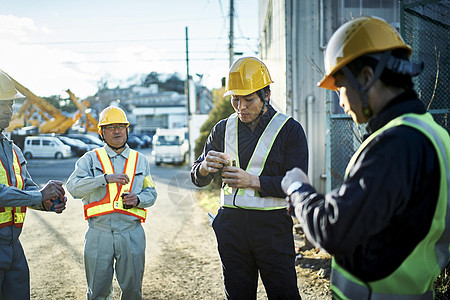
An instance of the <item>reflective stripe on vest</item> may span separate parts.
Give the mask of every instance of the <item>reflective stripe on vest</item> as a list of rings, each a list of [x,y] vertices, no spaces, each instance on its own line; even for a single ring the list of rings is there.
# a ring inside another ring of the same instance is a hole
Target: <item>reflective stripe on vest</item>
[[[117,212],[120,213],[137,217],[143,222],[145,222],[147,214],[146,209],[134,207],[130,209],[124,209],[121,194],[130,191],[134,181],[136,166],[137,166],[138,154],[136,151],[130,149],[129,155],[126,161],[123,173],[127,174],[130,179],[129,183],[123,186],[116,183],[108,183],[106,187],[106,194],[104,198],[98,201],[84,205],[84,209],[85,219],[93,217]],[[103,147],[95,150],[98,158],[101,163],[104,174],[114,174],[115,172],[105,148]]]
[[[21,207],[0,207],[0,227],[8,226],[13,224],[17,227],[23,227],[23,223],[25,218],[26,212],[26,205]],[[4,162],[0,160],[0,183],[1,183],[7,186],[14,186],[17,188],[22,190],[24,185],[24,181],[21,173],[22,171],[18,158],[16,151],[13,148],[13,167],[15,178],[15,183],[13,184],[10,177],[8,172],[5,167]]]
[[[286,207],[286,203],[284,198],[266,197],[260,197],[257,191],[249,188],[237,190],[226,185],[221,189],[220,200],[220,205],[226,207],[238,207],[247,209],[266,210],[282,209]],[[272,118],[259,139],[251,158],[250,159],[246,171],[250,174],[258,176],[262,173],[266,161],[270,151],[277,136],[281,129],[290,117],[280,113],[276,113]],[[236,159],[236,167],[240,167],[238,151],[238,118],[235,112],[228,119],[226,125],[224,147],[224,152],[229,155],[231,159]]]
[[[450,139],[447,131],[435,123],[431,114],[427,113],[423,115],[407,114],[393,120],[370,136],[360,147],[350,161],[346,171],[346,178],[361,152],[377,135],[390,128],[402,125],[413,127],[425,135],[435,147],[439,162],[441,174],[439,197],[429,232],[395,271],[386,277],[376,281],[363,283],[336,263],[333,258],[332,267],[333,267],[331,283],[333,292],[342,299],[433,299],[433,283],[435,279],[450,260],[450,166]],[[364,298],[365,294],[370,297]]]

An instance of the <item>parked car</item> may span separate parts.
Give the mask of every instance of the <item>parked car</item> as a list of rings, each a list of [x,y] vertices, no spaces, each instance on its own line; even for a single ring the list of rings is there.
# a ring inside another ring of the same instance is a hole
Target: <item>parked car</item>
[[[82,141],[78,139],[73,139],[66,136],[57,136],[57,138],[63,142],[65,144],[71,147],[71,150],[74,156],[81,156],[86,152],[90,150],[89,146],[85,143]]]
[[[145,134],[135,133],[130,133],[129,136],[136,136],[144,143],[142,147],[147,148],[152,146],[152,138],[149,136]]]
[[[139,148],[144,147],[144,142],[138,137],[134,135],[129,135],[128,138],[127,143],[131,149],[132,148],[135,149],[135,148]]]
[[[30,136],[25,138],[24,145],[24,150],[23,152],[26,159],[37,158],[54,158],[58,159],[67,158],[72,156],[72,154],[70,146],[64,144],[62,141],[55,137],[49,136]]]
[[[104,145],[104,142],[102,141],[98,138],[92,135],[86,134],[67,134],[66,136],[73,139],[78,139],[82,141],[89,146],[90,150],[101,147]]]

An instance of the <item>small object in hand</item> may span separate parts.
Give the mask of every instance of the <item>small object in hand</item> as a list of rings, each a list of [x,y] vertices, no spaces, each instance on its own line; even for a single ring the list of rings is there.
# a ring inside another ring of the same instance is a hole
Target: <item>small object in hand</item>
[[[235,167],[236,165],[236,160],[232,159],[229,159],[225,165],[223,166],[230,166]]]
[[[55,211],[55,206],[56,204],[60,204],[61,202],[60,198],[58,196],[58,198],[54,200],[50,200],[52,204],[50,209],[51,211]]]
[[[123,204],[123,208],[126,209],[130,209],[134,206],[131,205]],[[124,191],[121,196],[123,200],[123,197],[130,194],[131,193],[125,192]]]

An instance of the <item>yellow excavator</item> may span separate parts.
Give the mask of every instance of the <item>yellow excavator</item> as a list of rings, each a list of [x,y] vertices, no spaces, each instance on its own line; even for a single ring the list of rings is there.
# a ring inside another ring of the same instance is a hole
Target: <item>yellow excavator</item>
[[[77,106],[78,110],[78,111],[76,115],[77,118],[77,115],[79,120],[84,113],[85,117],[85,124],[83,124],[86,130],[89,131],[97,133],[98,127],[97,129],[98,121],[87,111],[89,108],[90,104],[88,100],[81,101],[83,102],[81,103],[79,102],[77,97],[72,93],[70,89],[66,90],[66,91],[69,95],[69,96],[72,101]]]
[[[31,111],[32,104],[41,110],[39,112],[45,121],[39,125],[38,123],[40,133],[57,133],[59,134],[64,133],[76,122],[80,115],[76,115],[72,118],[64,116],[60,110],[56,108],[45,100],[37,96],[10,76],[8,75],[14,83],[17,90],[24,95],[27,99],[22,106],[18,113],[14,114],[10,125],[7,129],[7,132],[24,126],[24,121],[25,113],[30,110]]]
[[[21,128],[25,126],[25,119],[26,119],[28,115],[27,111],[31,110],[32,104],[30,101],[26,100],[22,105],[18,112],[13,115],[11,119],[10,125],[6,128],[6,131],[10,132],[17,128]]]

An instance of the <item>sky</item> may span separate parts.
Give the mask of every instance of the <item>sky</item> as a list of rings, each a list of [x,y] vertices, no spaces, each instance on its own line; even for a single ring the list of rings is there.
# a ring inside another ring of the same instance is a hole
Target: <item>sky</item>
[[[186,78],[187,69],[186,58],[186,26],[188,31],[189,71],[195,81],[199,81],[209,88],[220,87],[220,79],[227,75],[229,67],[229,0],[38,0],[16,0],[12,1],[0,1],[0,69],[37,95],[43,97],[58,95],[64,98],[69,98],[65,90],[70,89],[77,97],[84,98],[95,94],[99,81],[107,81],[109,88],[124,87],[141,82],[143,77],[153,71],[162,74],[178,73],[182,79]],[[234,24],[234,52],[242,52],[244,56],[258,56],[258,0],[234,0],[235,19]]]

